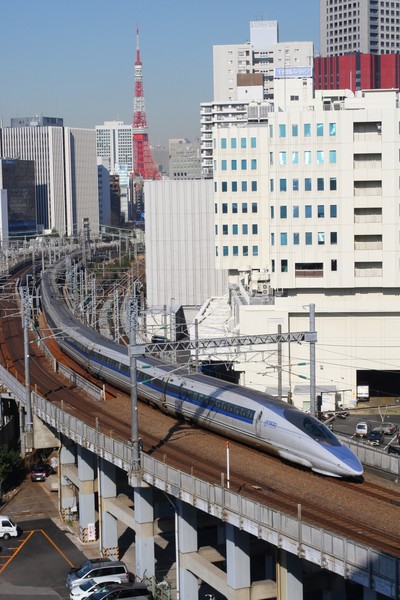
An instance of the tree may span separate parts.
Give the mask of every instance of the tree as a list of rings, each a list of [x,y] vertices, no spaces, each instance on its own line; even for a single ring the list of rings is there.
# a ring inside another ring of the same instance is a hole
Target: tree
[[[23,472],[23,463],[20,455],[18,451],[10,449],[6,446],[0,447],[0,478],[1,488],[3,492],[19,481]]]

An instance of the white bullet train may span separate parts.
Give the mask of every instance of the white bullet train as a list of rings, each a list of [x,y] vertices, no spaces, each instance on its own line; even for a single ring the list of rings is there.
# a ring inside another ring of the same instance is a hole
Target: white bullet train
[[[314,417],[268,395],[245,387],[215,379],[200,373],[190,373],[184,368],[177,368],[160,360],[146,355],[137,359],[137,381],[139,397],[175,417],[183,417],[202,427],[215,431],[225,436],[277,455],[286,460],[308,468],[317,473],[334,477],[359,478],[363,473],[363,467],[354,453],[340,442],[330,429]],[[126,391],[130,392],[130,364],[127,348],[105,338],[73,317],[62,300],[57,281],[57,270],[53,268],[42,274],[42,307],[49,326],[63,332],[57,341],[63,350],[92,373]]]

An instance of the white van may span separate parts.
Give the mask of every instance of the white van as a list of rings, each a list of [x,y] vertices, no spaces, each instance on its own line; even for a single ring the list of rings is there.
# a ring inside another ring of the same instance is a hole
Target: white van
[[[355,435],[358,437],[367,437],[371,430],[371,425],[367,422],[358,422],[356,426]]]
[[[19,533],[17,525],[8,516],[0,515],[0,536],[6,540],[11,538],[9,537],[17,537]]]

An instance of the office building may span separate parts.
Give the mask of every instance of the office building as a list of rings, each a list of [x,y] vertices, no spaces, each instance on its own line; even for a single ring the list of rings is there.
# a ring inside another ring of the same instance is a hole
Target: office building
[[[320,0],[320,50],[322,56],[332,56],[356,52],[376,54],[391,54],[400,52],[400,0],[385,1],[379,0]]]
[[[400,232],[398,214],[398,154],[400,134],[392,125],[400,122],[399,95],[398,90],[371,90],[354,93],[346,90],[301,93],[304,89],[302,80],[275,81],[275,110],[269,114],[268,123],[214,129],[214,184],[216,247],[216,267],[229,270],[229,281],[237,287],[232,292],[232,329],[243,334],[260,333],[260,322],[264,332],[276,333],[278,324],[285,331],[305,331],[308,327],[308,308],[312,303],[317,310],[318,349],[317,384],[321,390],[329,385],[349,404],[356,401],[358,386],[366,382],[375,393],[396,394],[397,384],[390,372],[400,359],[395,340],[400,336],[400,312],[396,306],[400,283]],[[277,393],[276,368],[276,349],[271,347],[267,366],[243,360],[237,367],[246,371],[246,385]],[[305,364],[283,372],[284,389],[296,392],[297,377],[307,378],[309,363],[308,348],[283,349],[285,363]],[[283,110],[289,98],[299,98]],[[308,399],[299,404],[307,409]]]
[[[132,150],[132,125],[126,125],[120,121],[107,121],[102,125],[95,126],[96,132],[96,147],[97,157],[108,160],[110,175],[119,174],[119,169],[120,165],[125,165],[129,173],[132,172],[133,157]]]
[[[109,175],[110,191],[110,225],[113,227],[118,228],[122,226],[121,219],[121,194],[118,175]]]
[[[108,162],[98,157],[97,159],[98,179],[99,207],[99,220],[100,224],[108,225],[112,225],[111,220],[111,188],[110,175],[108,167]]]
[[[312,42],[279,42],[278,25],[276,21],[251,21],[250,26],[250,42],[237,45],[219,45],[213,47],[213,67],[214,97],[212,102],[201,103],[201,143],[202,177],[212,179],[213,169],[213,160],[212,133],[213,127],[228,127],[232,124],[264,121],[268,112],[272,109],[274,98],[274,87],[276,78],[293,77],[293,72],[297,72],[297,77],[312,77],[314,51]]]
[[[120,121],[107,121],[102,125],[96,126],[96,148],[97,156],[107,162],[110,175],[117,175],[119,179],[120,201],[122,221],[124,222],[132,220],[132,201],[130,187],[130,176],[132,172],[133,164],[133,144],[132,140],[133,130],[131,125],[126,125]]]
[[[56,117],[49,117],[40,115],[36,115],[31,117],[19,117],[11,118],[10,122],[12,127],[17,127],[52,126],[63,127],[64,123],[62,118]]]
[[[263,74],[264,98],[273,98],[273,47],[279,40],[278,25],[276,21],[251,21],[250,26],[250,41],[245,43],[232,45],[214,45],[213,50],[213,65],[214,99],[216,103],[234,101],[238,100],[237,76],[258,73]]]
[[[169,172],[170,178],[175,180],[194,179],[201,179],[201,163],[200,144],[198,141],[192,142],[186,139],[169,139]]]
[[[324,57],[314,57],[314,85],[316,90],[348,89],[352,91],[367,89],[388,89],[400,87],[400,54],[384,54],[378,55],[355,52],[350,54]]]
[[[95,131],[68,127],[35,125],[24,127],[6,127],[0,129],[0,156],[4,158],[19,158],[25,160],[33,160],[35,165],[36,198],[37,208],[37,225],[39,230],[56,231],[61,235],[73,235],[81,229],[82,218],[89,218],[92,232],[99,231],[99,214]]]
[[[15,237],[35,236],[37,233],[36,210],[34,162],[30,160],[8,159],[0,159],[0,188],[5,194],[6,202],[5,211],[1,218],[2,227],[1,234],[2,241]]]
[[[212,182],[203,180],[178,181],[169,180],[147,181],[143,184],[146,201],[146,292],[148,306],[167,305],[201,306],[207,297],[225,294],[227,282],[227,273],[216,269],[214,258],[214,207]]]

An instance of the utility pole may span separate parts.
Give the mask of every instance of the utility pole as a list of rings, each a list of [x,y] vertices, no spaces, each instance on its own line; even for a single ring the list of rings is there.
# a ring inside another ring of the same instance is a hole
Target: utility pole
[[[138,424],[138,406],[137,383],[137,357],[143,353],[143,347],[137,346],[136,336],[137,314],[137,307],[136,286],[134,283],[133,290],[133,295],[130,299],[129,306],[129,345],[130,367],[131,407],[131,439],[133,447],[133,457],[134,469],[138,470],[140,466],[139,437]]]
[[[278,343],[278,399],[282,401],[282,344],[280,340]],[[280,323],[278,326],[278,335],[280,336],[282,332],[282,327]]]
[[[26,415],[25,429],[26,433],[31,433],[33,425],[32,416],[30,380],[30,372],[29,339],[30,311],[29,289],[27,285],[21,288],[21,293],[22,324],[24,333],[24,355],[25,377],[25,393]],[[25,444],[25,449],[33,445],[29,442]]]
[[[310,335],[310,413],[312,416],[316,416],[316,367],[315,363],[316,359],[316,340]],[[315,304],[311,303],[309,306],[309,316],[310,334],[315,334]]]

